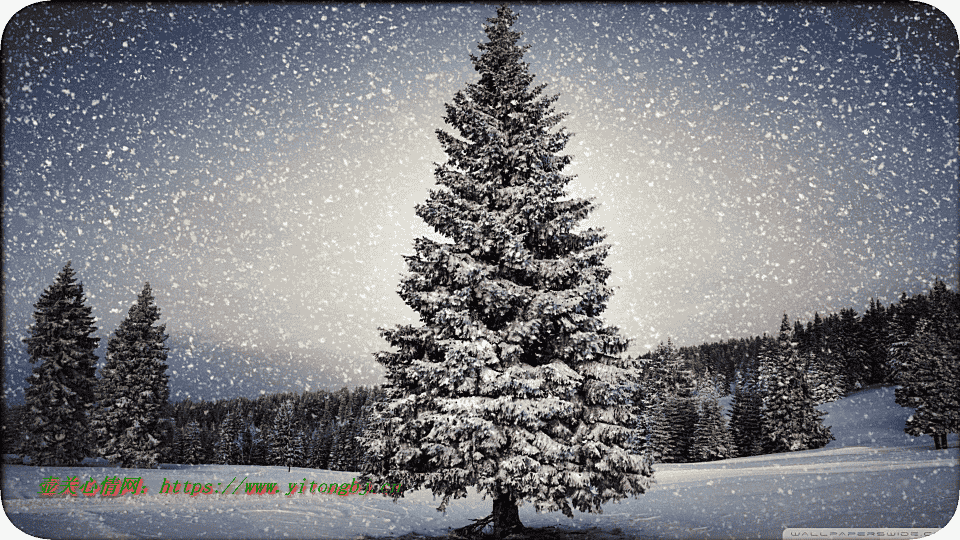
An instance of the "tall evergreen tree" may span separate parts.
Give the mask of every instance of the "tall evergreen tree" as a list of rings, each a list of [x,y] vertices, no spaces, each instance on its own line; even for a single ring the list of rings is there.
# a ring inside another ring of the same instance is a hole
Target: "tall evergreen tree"
[[[99,453],[121,467],[153,468],[158,465],[162,449],[163,429],[161,418],[169,396],[169,390],[166,361],[167,355],[165,325],[158,324],[160,312],[155,302],[148,282],[108,343],[105,362],[97,386],[97,403],[93,418],[93,424],[100,444]]]
[[[571,136],[562,129],[551,131],[564,117],[551,108],[558,96],[542,97],[543,85],[533,87],[519,33],[510,29],[518,17],[504,5],[484,28],[489,42],[479,44],[480,57],[471,57],[480,79],[455,95],[444,118],[458,133],[437,132],[448,160],[434,170],[439,188],[416,211],[446,242],[417,238],[400,291],[403,300],[421,315],[422,326],[407,325],[381,331],[396,351],[377,354],[387,373],[389,398],[380,411],[382,422],[365,444],[379,454],[373,462],[377,472],[410,489],[425,488],[442,498],[441,509],[471,486],[493,499],[492,524],[497,537],[522,528],[518,512],[519,501],[531,501],[541,510],[599,511],[602,503],[641,493],[652,483],[650,465],[624,447],[635,422],[630,396],[633,370],[620,355],[628,344],[615,327],[606,326],[599,317],[613,291],[605,283],[610,271],[603,263],[608,250],[601,230],[577,228],[595,207],[591,201],[567,197],[565,187],[573,178],[561,172],[573,158],[560,154]]]
[[[843,396],[846,385],[844,378],[844,371],[840,354],[838,342],[839,337],[834,333],[828,334],[827,325],[821,320],[819,313],[815,313],[815,317],[808,334],[808,358],[806,358],[806,372],[811,394],[816,405],[834,401]]]
[[[747,365],[739,375],[731,406],[730,417],[730,434],[737,457],[744,457],[763,454],[764,449],[764,441],[762,415],[762,399],[758,387],[756,367]]]
[[[330,470],[343,471],[349,470],[350,463],[349,454],[352,444],[351,437],[353,430],[353,421],[348,419],[335,422],[329,457],[329,466]]]
[[[185,464],[198,464],[203,463],[204,459],[203,444],[201,437],[201,428],[198,421],[194,420],[182,428],[180,437],[181,443],[181,462]]]
[[[324,401],[319,424],[315,432],[310,463],[311,467],[322,469],[331,469],[330,464],[330,459],[335,431],[335,420],[332,409],[333,406],[331,397],[328,395]]]
[[[219,464],[228,464],[233,465],[242,464],[243,456],[243,439],[241,435],[243,427],[243,423],[240,414],[236,411],[230,410],[224,418],[220,425],[219,436],[215,451],[215,462]]]
[[[287,466],[289,471],[292,466],[303,466],[303,444],[302,437],[299,437],[300,426],[297,420],[293,401],[288,399],[283,402],[277,412],[270,435],[270,453],[271,463],[275,465]]]
[[[890,332],[886,310],[881,302],[871,298],[869,307],[861,319],[861,331],[866,360],[865,384],[871,385],[884,382],[887,378],[886,368],[888,351],[890,346]]]
[[[788,317],[784,314],[778,341],[767,370],[767,376],[762,392],[762,410],[766,448],[770,452],[784,452],[820,448],[833,439],[828,428],[822,424],[823,413],[815,408],[803,368],[798,355],[796,343],[793,339]]]
[[[38,364],[28,378],[25,392],[27,441],[23,448],[24,456],[29,457],[32,465],[49,465],[68,466],[77,464],[92,452],[89,416],[94,404],[95,375],[97,359],[94,352],[99,341],[93,334],[96,330],[91,308],[87,306],[82,285],[78,281],[69,261],[58,275],[54,283],[43,292],[35,305],[34,322],[28,329],[28,337],[24,339],[31,363]]]
[[[857,312],[851,308],[846,308],[840,310],[839,319],[839,324],[834,345],[839,351],[843,368],[843,375],[846,391],[860,389],[866,384],[871,374],[871,363],[868,359],[863,332]]]
[[[674,463],[691,461],[691,453],[693,429],[697,419],[697,407],[694,397],[695,392],[694,373],[668,337],[667,344],[661,343],[653,353],[651,358],[643,362],[642,367],[643,408],[647,429],[647,443],[649,456],[655,461]]]
[[[671,437],[673,432],[670,427],[666,413],[666,402],[657,402],[652,405],[644,407],[644,424],[646,428],[646,438],[644,448],[645,454],[653,463],[664,462],[665,460],[664,456],[672,441]]]
[[[913,436],[932,435],[936,449],[946,448],[948,432],[960,432],[960,400],[957,389],[960,385],[960,301],[956,292],[950,292],[942,281],[938,280],[929,296],[930,317],[921,319],[909,341],[905,361],[898,376],[900,387],[896,389],[896,402],[902,406],[916,409],[905,424],[905,432]]]
[[[719,401],[719,396],[712,382],[708,380],[706,384],[701,384],[697,394],[698,413],[694,427],[690,453],[691,461],[711,461],[730,458],[734,456],[734,451],[729,431]]]
[[[249,463],[252,465],[266,465],[270,464],[268,443],[264,438],[261,430],[255,426],[251,426],[251,438],[249,454]]]
[[[680,463],[696,461],[693,451],[693,441],[695,427],[698,421],[698,407],[695,392],[695,383],[691,376],[678,376],[665,399],[663,405],[668,441],[663,451],[663,461],[670,463]]]

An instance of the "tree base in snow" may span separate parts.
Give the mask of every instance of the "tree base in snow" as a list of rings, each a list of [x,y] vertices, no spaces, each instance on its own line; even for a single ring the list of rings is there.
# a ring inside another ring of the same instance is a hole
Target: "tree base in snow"
[[[523,532],[519,532],[508,535],[504,540],[615,540],[627,537],[617,528],[607,531],[594,528],[578,531],[570,531],[561,529],[555,526],[550,526],[541,528],[524,528]],[[483,540],[492,540],[494,537],[492,533],[477,532],[477,536],[465,537],[456,532],[471,526],[454,530],[450,535],[440,536],[426,536],[415,533],[411,533],[398,537],[392,537],[392,540],[457,540],[465,538],[473,538]],[[492,515],[474,522],[485,521],[489,524],[492,520]],[[366,540],[378,540],[374,537],[362,537]]]

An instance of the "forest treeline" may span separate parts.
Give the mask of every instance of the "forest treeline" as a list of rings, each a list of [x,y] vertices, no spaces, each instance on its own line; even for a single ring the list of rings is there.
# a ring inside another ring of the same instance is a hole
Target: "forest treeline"
[[[808,321],[795,320],[791,327],[793,339],[797,342],[798,353],[810,367],[817,370],[817,386],[823,385],[829,399],[817,399],[821,402],[836,400],[837,390],[842,394],[858,388],[876,384],[897,384],[897,376],[908,355],[910,341],[923,321],[930,321],[946,312],[957,311],[958,293],[947,288],[944,282],[938,279],[930,291],[909,296],[903,292],[897,302],[886,306],[872,298],[868,308],[862,315],[852,308],[841,309],[838,313],[816,314]],[[690,346],[677,346],[677,353],[699,379],[709,372],[716,381],[721,396],[732,394],[738,374],[757,367],[762,343],[776,341],[777,334],[764,334],[759,336],[736,338]],[[641,359],[653,359],[657,353],[656,349],[640,355]]]
[[[277,465],[348,471],[355,471],[362,464],[363,452],[354,439],[363,431],[368,422],[368,404],[379,397],[380,389],[361,386],[353,389],[344,387],[336,391],[317,390],[300,393],[290,392],[259,396],[256,400],[244,397],[211,401],[187,399],[167,404],[161,424],[160,462],[183,464]],[[27,418],[25,404],[8,408],[7,424],[11,429],[4,429],[6,453],[23,454],[23,446],[28,443],[23,429],[17,429]]]
[[[960,432],[960,402],[956,390],[960,380],[960,295],[938,279],[930,291],[909,296],[903,293],[898,301],[887,306],[872,298],[863,316],[851,308],[793,323],[785,313],[778,333],[675,348],[670,340],[640,357],[646,448],[657,461],[672,462],[702,461],[823,447],[833,437],[820,421],[822,414],[814,408],[869,385],[899,385],[895,395],[899,405],[916,409],[904,429],[912,436],[931,435],[937,449],[946,447],[946,433]],[[720,397],[733,394],[728,419],[717,413]]]
[[[779,333],[676,348],[670,341],[635,359],[639,381],[634,401],[643,408],[633,447],[658,462],[694,462],[821,447],[832,438],[814,407],[871,384],[897,384],[897,403],[917,409],[905,428],[907,434],[933,436],[938,449],[946,444],[946,434],[960,430],[960,408],[954,391],[960,378],[958,357],[960,325],[960,295],[938,280],[929,292],[906,296],[887,306],[873,299],[862,316],[851,307],[804,322],[783,317]],[[385,397],[380,387],[343,388],[337,391],[315,390],[210,401],[188,399],[164,405],[158,427],[158,462],[189,464],[277,465],[351,471],[361,470],[366,456],[356,439],[371,425],[372,404]],[[7,407],[2,440],[7,454],[29,454],[29,405]],[[725,415],[719,399],[732,394],[731,406]],[[787,434],[781,428],[788,424],[803,426]],[[802,411],[797,418],[783,417],[791,410]],[[92,426],[96,429],[98,415],[93,414]]]

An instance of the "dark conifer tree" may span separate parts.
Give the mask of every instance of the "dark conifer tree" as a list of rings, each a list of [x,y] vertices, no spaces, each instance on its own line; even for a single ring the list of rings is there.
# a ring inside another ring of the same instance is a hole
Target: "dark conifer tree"
[[[839,324],[834,345],[839,351],[843,368],[843,373],[846,391],[860,389],[865,385],[871,372],[870,363],[868,359],[860,322],[857,312],[851,308],[846,308],[840,310],[839,319]]]
[[[842,396],[846,387],[844,380],[844,371],[837,341],[839,337],[835,335],[828,335],[829,331],[825,322],[821,320],[819,313],[815,313],[815,317],[808,334],[808,358],[806,358],[806,371],[811,394],[815,405],[834,401]]]
[[[331,447],[329,460],[330,470],[343,471],[349,470],[350,464],[351,437],[353,432],[353,420],[348,418],[343,420],[338,420],[335,424],[335,431],[331,443]]]
[[[24,339],[31,364],[38,364],[26,381],[26,443],[23,447],[24,456],[29,457],[32,465],[74,466],[92,453],[95,442],[90,430],[89,416],[94,406],[95,375],[97,359],[94,352],[99,341],[93,334],[96,330],[91,308],[87,306],[82,284],[78,282],[69,261],[58,275],[54,283],[43,292],[35,305],[34,322],[27,330],[29,336]]]
[[[277,411],[270,435],[270,453],[271,463],[275,465],[287,466],[289,471],[292,466],[301,466],[303,458],[303,440],[297,441],[300,430],[299,422],[297,420],[293,401],[289,399],[283,402]]]
[[[822,447],[833,438],[829,430],[822,422],[824,414],[815,408],[803,368],[797,353],[797,345],[793,340],[788,317],[784,314],[776,349],[768,352],[771,357],[768,362],[766,379],[762,384],[762,409],[765,446],[768,452],[781,452],[813,449]]]
[[[694,374],[668,337],[667,344],[661,343],[653,353],[650,359],[642,363],[642,381],[645,417],[648,432],[647,437],[649,456],[655,461],[671,463],[692,461],[691,453],[693,429],[697,419],[697,406],[694,398],[695,390]]]
[[[219,464],[227,464],[231,465],[242,464],[243,456],[243,439],[241,435],[243,425],[241,416],[238,411],[229,410],[220,425],[219,435],[215,450],[215,462]]]
[[[869,385],[881,383],[887,380],[886,367],[888,363],[887,356],[891,344],[890,337],[890,332],[886,310],[880,302],[871,298],[869,308],[864,314],[861,320],[863,343],[866,360],[865,384]]]
[[[644,407],[645,442],[643,449],[648,458],[655,463],[660,462],[664,462],[664,455],[666,450],[671,443],[671,431],[666,414],[666,406],[665,402],[657,401],[650,405]]]
[[[896,402],[902,406],[916,409],[905,425],[905,432],[914,436],[929,435],[933,437],[936,449],[946,448],[948,432],[960,432],[960,366],[960,301],[956,292],[949,291],[943,282],[938,280],[928,298],[929,318],[921,318],[909,340],[905,361],[898,376],[900,387],[896,389]]]
[[[762,416],[762,401],[758,386],[756,366],[746,365],[739,376],[730,411],[730,434],[737,457],[744,457],[763,454],[764,449],[764,440]]]
[[[185,464],[200,464],[204,462],[203,442],[201,436],[201,427],[198,421],[194,420],[183,427],[181,434],[182,448],[181,461]]]
[[[162,450],[163,428],[161,420],[169,395],[166,359],[167,355],[165,325],[158,324],[160,312],[155,302],[148,282],[108,343],[105,362],[97,386],[97,403],[92,422],[100,442],[99,453],[113,463],[122,467],[153,468],[158,466]]]
[[[734,457],[734,451],[728,427],[719,402],[719,396],[712,381],[707,379],[706,384],[701,384],[697,394],[698,412],[693,431],[691,454],[691,461],[701,462],[718,460]]]
[[[321,445],[316,451],[316,458],[317,468],[329,470],[335,470],[332,465],[331,457],[333,452],[333,448],[336,437],[336,421],[332,420],[323,425]]]
[[[252,465],[266,465],[270,464],[269,451],[269,447],[268,442],[264,439],[264,435],[262,431],[254,426],[251,433],[251,441],[249,463]]]
[[[663,462],[672,463],[682,463],[696,461],[693,451],[694,432],[698,419],[698,409],[694,389],[694,384],[691,379],[677,387],[667,396],[663,406],[667,431],[669,435],[668,441],[663,450]]]
[[[456,94],[444,118],[458,133],[437,132],[448,159],[434,170],[439,186],[416,213],[447,241],[417,238],[399,294],[420,315],[423,326],[402,326],[382,331],[395,351],[377,355],[387,372],[389,399],[380,411],[382,422],[365,444],[378,453],[372,463],[378,472],[411,489],[426,488],[441,498],[441,509],[472,487],[493,500],[492,524],[497,537],[521,528],[517,503],[524,499],[547,511],[599,511],[603,502],[641,493],[650,485],[651,467],[626,447],[635,424],[631,395],[633,370],[621,356],[628,342],[599,318],[613,290],[605,284],[610,272],[603,262],[609,249],[600,230],[578,228],[594,207],[592,201],[568,197],[564,187],[573,179],[562,172],[572,157],[560,154],[571,136],[562,129],[551,131],[564,117],[551,108],[558,96],[542,97],[543,85],[533,87],[519,33],[510,29],[518,17],[504,5],[484,28],[489,41],[479,44],[480,57],[471,57],[480,79]]]

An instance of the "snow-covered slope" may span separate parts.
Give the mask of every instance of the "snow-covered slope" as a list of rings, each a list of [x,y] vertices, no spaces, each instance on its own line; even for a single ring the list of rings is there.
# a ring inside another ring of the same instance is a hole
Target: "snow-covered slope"
[[[880,386],[867,388],[835,402],[824,404],[818,408],[828,413],[825,423],[830,426],[836,440],[828,444],[826,448],[854,446],[887,447],[913,447],[934,448],[933,439],[928,436],[916,438],[906,434],[904,430],[905,421],[914,411],[895,404],[895,386]],[[950,446],[956,446],[957,435],[952,433],[949,438]]]
[[[521,507],[521,518],[526,526],[590,531],[595,538],[780,538],[785,527],[944,527],[957,510],[959,473],[956,435],[950,436],[950,449],[935,451],[930,437],[914,439],[902,433],[903,422],[911,412],[894,404],[892,388],[869,388],[823,407],[836,440],[820,450],[742,458],[709,463],[657,465],[656,486],[645,495],[605,506],[603,515],[578,514],[571,520],[558,513],[536,514],[529,505]],[[428,493],[414,492],[395,503],[381,496],[309,494],[310,483],[350,482],[356,474],[305,469],[238,466],[168,466],[160,470],[114,469],[99,467],[61,468],[4,465],[3,504],[10,521],[34,536],[52,538],[134,537],[193,538],[359,538],[365,536],[398,536],[410,533],[441,535],[489,513],[492,503],[474,494],[451,505],[445,515],[434,510],[439,503]],[[91,497],[40,499],[37,493],[40,482],[50,476],[103,479],[105,475],[143,476],[149,494],[114,499]],[[235,476],[238,480],[279,482],[282,492],[277,495],[198,495],[194,497],[158,493],[164,479],[227,485]],[[307,493],[288,496],[289,484],[307,481]]]

